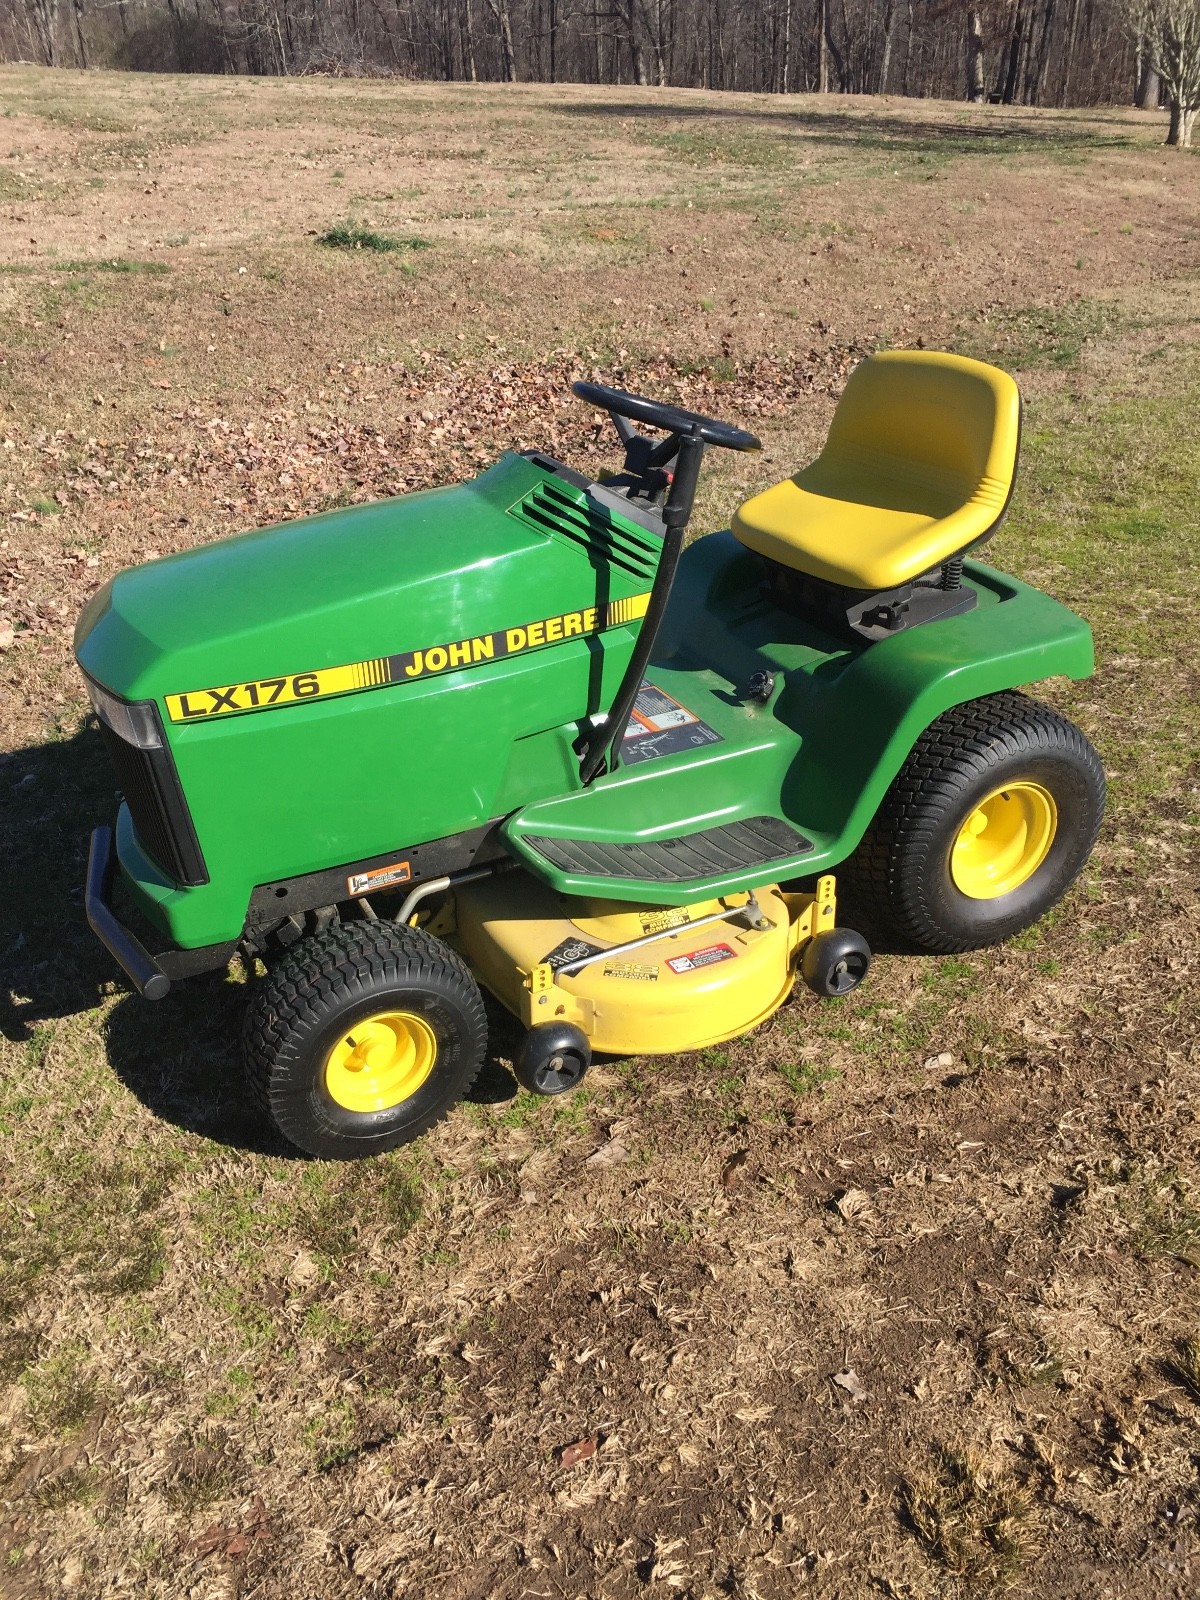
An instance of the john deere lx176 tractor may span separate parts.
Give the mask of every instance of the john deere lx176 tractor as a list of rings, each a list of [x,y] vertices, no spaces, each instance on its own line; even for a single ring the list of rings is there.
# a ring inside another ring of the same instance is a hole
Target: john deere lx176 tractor
[[[705,449],[756,450],[758,439],[732,425],[587,382],[574,393],[610,413],[625,454],[622,470],[598,483],[542,453],[507,454],[471,482],[237,536],[117,574],[81,615],[75,649],[125,797],[114,827],[93,832],[85,898],[90,925],[147,999],[242,952],[255,970],[243,1036],[248,1070],[265,1109],[290,1142],[320,1157],[364,1156],[413,1139],[442,1117],[470,1087],[487,1048],[483,987],[524,1025],[514,1072],[534,1092],[557,1094],[580,1082],[593,1053],[665,1053],[704,1047],[754,1028],[786,1001],[798,973],[820,994],[846,994],[868,971],[865,940],[837,923],[834,868],[876,925],[918,950],[956,952],[1002,940],[1042,916],[1080,873],[1101,824],[1105,785],[1098,757],[1078,728],[1017,689],[1039,678],[1090,674],[1093,648],[1086,623],[1047,596],[969,557],[1003,519],[1017,467],[1021,403],[1013,380],[993,367],[947,354],[889,352],[866,359],[851,376],[818,459],[740,506],[729,530],[683,544]],[[112,906],[116,871],[141,928],[123,925]]]

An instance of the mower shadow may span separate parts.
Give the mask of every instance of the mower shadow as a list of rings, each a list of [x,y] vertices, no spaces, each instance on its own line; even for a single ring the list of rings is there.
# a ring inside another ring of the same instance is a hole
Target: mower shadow
[[[39,1024],[88,1011],[99,1005],[108,984],[121,976],[90,932],[83,911],[83,889],[90,829],[101,822],[111,822],[119,803],[110,763],[93,720],[77,733],[0,756],[0,857],[4,862],[4,891],[0,898],[0,949],[4,976],[0,989],[0,1033],[12,1041],[27,1041]]]
[[[239,1058],[238,1042],[248,985],[217,972],[192,979],[160,1002],[149,1003],[129,994],[114,1007],[106,1020],[105,1037],[110,1066],[127,1089],[155,1116],[185,1131],[247,1153],[301,1161],[313,1159],[283,1140],[270,1125],[248,1085]],[[488,1000],[489,1050],[467,1100],[484,1106],[504,1103],[514,1098],[518,1087],[495,1048],[508,1056],[518,1037],[510,1018]]]
[[[91,717],[77,733],[0,756],[0,857],[5,863],[4,892],[0,897],[0,1033],[15,1043],[29,1043],[49,1023],[93,1012],[127,981],[87,925],[82,901],[90,829],[113,819],[119,803],[109,758]],[[245,1082],[237,1054],[246,985],[223,971],[190,979],[157,1003],[126,992],[104,1018],[102,1033],[109,1062],[117,1078],[155,1115],[183,1130],[253,1154],[304,1158],[272,1133]],[[481,1103],[499,1104],[517,1094],[515,1082],[500,1058],[490,1052],[470,1097]],[[504,1055],[512,1052],[512,1022],[497,1008],[489,1008],[491,1038]]]
[[[104,1031],[110,1066],[126,1088],[155,1116],[184,1131],[246,1153],[302,1161],[312,1160],[274,1132],[250,1089],[240,1065],[238,1043],[248,986],[221,973],[203,975],[173,989],[165,1000],[148,1004],[135,995],[125,996],[108,1015]],[[493,1106],[514,1099],[518,1087],[496,1050],[508,1055],[517,1037],[510,1018],[488,1002],[489,1051],[467,1100]]]
[[[232,981],[223,972],[196,977],[173,989],[165,999],[150,1004],[135,994],[125,995],[105,1018],[104,1037],[109,1063],[116,1077],[154,1116],[186,1132],[247,1153],[307,1160],[275,1132],[254,1099],[236,1056],[247,985]]]

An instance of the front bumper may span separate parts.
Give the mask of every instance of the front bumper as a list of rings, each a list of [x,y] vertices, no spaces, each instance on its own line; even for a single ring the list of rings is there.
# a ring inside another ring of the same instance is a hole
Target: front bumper
[[[121,967],[142,997],[149,1000],[162,999],[169,991],[173,981],[224,966],[236,949],[236,940],[189,950],[175,947],[152,956],[141,941],[116,915],[111,904],[112,889],[117,860],[114,832],[110,826],[100,826],[93,831],[90,842],[85,892],[85,911],[91,929]]]
[[[91,833],[85,892],[85,910],[89,925],[144,998],[154,1000],[162,998],[170,991],[170,980],[156,959],[152,957],[139,940],[115,915],[110,904],[116,860],[113,828],[101,825]]]

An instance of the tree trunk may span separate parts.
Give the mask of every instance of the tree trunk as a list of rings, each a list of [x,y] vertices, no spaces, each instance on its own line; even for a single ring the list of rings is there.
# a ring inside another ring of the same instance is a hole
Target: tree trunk
[[[1080,5],[1080,0],[1071,0],[1070,19],[1068,25],[1068,32],[1066,56],[1062,87],[1058,103],[1064,107],[1070,105],[1070,90],[1075,61]]]
[[[477,82],[478,78],[472,4],[472,0],[464,0],[464,27],[466,47],[467,66],[470,82]]]
[[[1140,52],[1141,62],[1138,85],[1135,97],[1135,104],[1138,109],[1146,111],[1158,110],[1161,96],[1161,82],[1149,51],[1143,46]]]
[[[967,62],[967,99],[973,103],[983,103],[986,99],[986,90],[984,68],[984,46],[981,11],[974,6],[968,9]]]
[[[633,81],[640,86],[646,85],[648,80],[644,53],[639,32],[636,5],[636,0],[626,0],[623,17],[630,54]]]
[[[56,29],[58,0],[33,0],[33,12],[40,50],[45,64],[49,66],[57,66]]]
[[[882,95],[887,94],[887,84],[892,52],[895,15],[895,0],[886,0],[883,27],[883,36],[882,53],[878,84],[878,93]]]
[[[509,0],[487,0],[488,5],[499,27],[503,75],[506,82],[518,82],[518,77],[509,4]]]
[[[1034,105],[1038,104],[1049,55],[1050,41],[1053,33],[1058,0],[1045,0],[1045,7],[1039,41],[1036,52],[1031,51],[1026,83],[1026,102]]]
[[[792,0],[786,0],[782,47],[782,57],[780,81],[780,92],[785,95],[789,92],[789,73],[791,42]]]
[[[1025,0],[1016,0],[1012,31],[1009,48],[1007,68],[1002,93],[1003,104],[1013,105],[1016,96],[1026,17]]]
[[[828,0],[818,0],[818,93],[825,94],[829,92],[828,18]]]
[[[73,0],[73,11],[77,48],[81,67],[86,70],[90,65],[82,26],[83,14],[82,0]]]
[[[840,93],[851,92],[845,61],[834,37],[832,25],[832,15],[827,5],[824,6],[826,31],[825,36],[828,47],[828,54],[832,59],[838,78]],[[826,78],[828,78],[828,66],[826,66]]]
[[[1172,98],[1170,105],[1170,123],[1166,141],[1166,145],[1182,148],[1191,148],[1193,131],[1197,115],[1197,108],[1185,108],[1178,99]]]

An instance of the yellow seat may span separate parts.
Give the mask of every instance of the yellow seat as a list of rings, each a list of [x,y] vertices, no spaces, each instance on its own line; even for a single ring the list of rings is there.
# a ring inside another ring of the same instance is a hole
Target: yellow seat
[[[871,591],[891,590],[959,555],[994,529],[1007,506],[1015,474],[1020,431],[1020,396],[1013,378],[993,366],[948,353],[895,351],[876,354],[859,363],[847,383],[820,457],[793,477],[749,499],[734,515],[732,530],[744,545],[783,565],[842,586]]]

